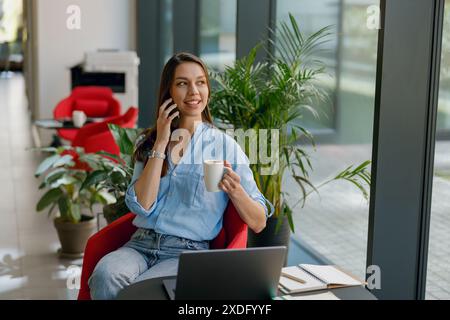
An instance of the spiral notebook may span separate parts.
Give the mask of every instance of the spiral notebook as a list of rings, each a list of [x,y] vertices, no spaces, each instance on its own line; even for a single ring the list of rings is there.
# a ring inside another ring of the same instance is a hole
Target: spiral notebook
[[[287,267],[283,268],[282,271],[279,283],[279,287],[280,291],[286,294],[290,294],[311,291],[343,287],[358,286],[364,285],[365,283],[353,276],[335,266],[325,265],[321,265],[299,264],[301,265]]]

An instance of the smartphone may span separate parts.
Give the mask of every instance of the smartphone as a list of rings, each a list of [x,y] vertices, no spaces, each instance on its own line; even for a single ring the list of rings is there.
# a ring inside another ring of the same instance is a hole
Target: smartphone
[[[180,116],[175,117],[172,121],[172,126],[174,126],[178,127],[179,120]],[[169,113],[169,117],[173,115],[174,113],[179,112],[179,110],[177,106],[176,108],[175,108]]]

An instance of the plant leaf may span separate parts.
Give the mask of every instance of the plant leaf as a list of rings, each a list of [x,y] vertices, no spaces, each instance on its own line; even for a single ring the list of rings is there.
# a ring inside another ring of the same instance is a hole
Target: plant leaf
[[[62,168],[56,168],[58,169],[53,170],[49,173],[46,176],[44,180],[45,184],[49,184],[55,181],[60,178],[69,171],[66,170],[68,169]]]
[[[295,233],[295,229],[292,216],[292,211],[290,207],[286,204],[285,205],[285,214],[287,217],[289,224],[290,227],[292,232]]]
[[[142,129],[123,128],[117,125],[112,124],[108,124],[109,129],[112,133],[116,143],[119,147],[121,153],[127,155],[133,155],[134,151],[135,141],[142,131]]]
[[[58,206],[60,213],[62,219],[66,221],[70,221],[69,218],[70,214],[69,209],[70,202],[68,198],[66,197],[60,197],[58,201]]]
[[[55,162],[59,159],[60,159],[60,155],[59,154],[55,154],[43,160],[36,170],[35,175],[37,177],[39,176],[53,166]]]
[[[52,166],[53,168],[60,167],[67,165],[71,165],[70,166],[74,165],[73,161],[73,156],[68,154],[61,157],[54,162]]]
[[[80,222],[81,218],[81,212],[79,203],[69,202],[69,218],[71,222],[76,223]]]
[[[116,185],[123,184],[127,184],[128,182],[128,180],[126,176],[121,172],[117,171],[113,172],[110,175],[111,182]]]
[[[103,199],[105,203],[103,204],[109,204],[116,203],[117,201],[117,199],[112,195],[106,191],[102,190],[103,191],[98,192],[99,197]]]
[[[49,185],[50,188],[59,188],[59,187],[64,185],[65,186],[73,184],[79,181],[75,178],[71,176],[67,175],[64,175]]]
[[[114,154],[109,153],[104,151],[100,151],[96,152],[96,154],[109,157],[118,161],[118,162],[122,162],[123,160],[118,156]]]
[[[88,175],[81,185],[80,191],[84,189],[88,188],[93,185],[96,185],[106,180],[108,173],[102,170],[98,170],[90,173]]]
[[[49,205],[58,201],[62,195],[63,193],[61,189],[57,188],[56,189],[52,189],[48,191],[43,195],[39,201],[36,206],[36,211],[41,211],[48,207]]]

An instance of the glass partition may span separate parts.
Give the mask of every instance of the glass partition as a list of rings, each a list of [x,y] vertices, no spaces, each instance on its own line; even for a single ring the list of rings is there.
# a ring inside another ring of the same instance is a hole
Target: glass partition
[[[379,1],[355,0],[327,0],[313,1],[303,0],[297,1],[277,0],[277,21],[287,21],[288,13],[292,13],[297,20],[303,33],[309,35],[326,26],[331,26],[331,34],[323,47],[324,51],[315,57],[326,65],[327,74],[319,79],[319,84],[328,94],[328,99],[324,102],[316,101],[315,108],[320,111],[318,119],[311,115],[306,115],[298,122],[314,134],[317,144],[316,148],[304,145],[310,155],[313,168],[310,179],[317,186],[351,165],[357,165],[366,160],[371,160],[375,93],[375,81],[377,56],[378,30],[369,24],[371,6],[379,6]],[[325,262],[339,265],[361,278],[365,278],[369,204],[358,189],[350,183],[341,181],[327,184],[319,189],[319,195],[314,193],[309,196],[304,207],[297,205],[294,210],[295,237],[301,246]],[[295,190],[296,184],[290,176],[282,189],[287,190]],[[288,202],[292,205],[297,204],[301,192],[291,193]]]

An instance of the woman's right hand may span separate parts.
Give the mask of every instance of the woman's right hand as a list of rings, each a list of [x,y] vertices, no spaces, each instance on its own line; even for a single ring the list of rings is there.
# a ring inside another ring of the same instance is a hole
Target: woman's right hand
[[[156,142],[167,145],[169,142],[171,133],[170,128],[172,120],[179,116],[179,110],[170,116],[169,117],[170,112],[178,106],[175,104],[171,104],[172,99],[168,99],[160,106],[159,111],[159,115],[157,121],[157,135]]]

